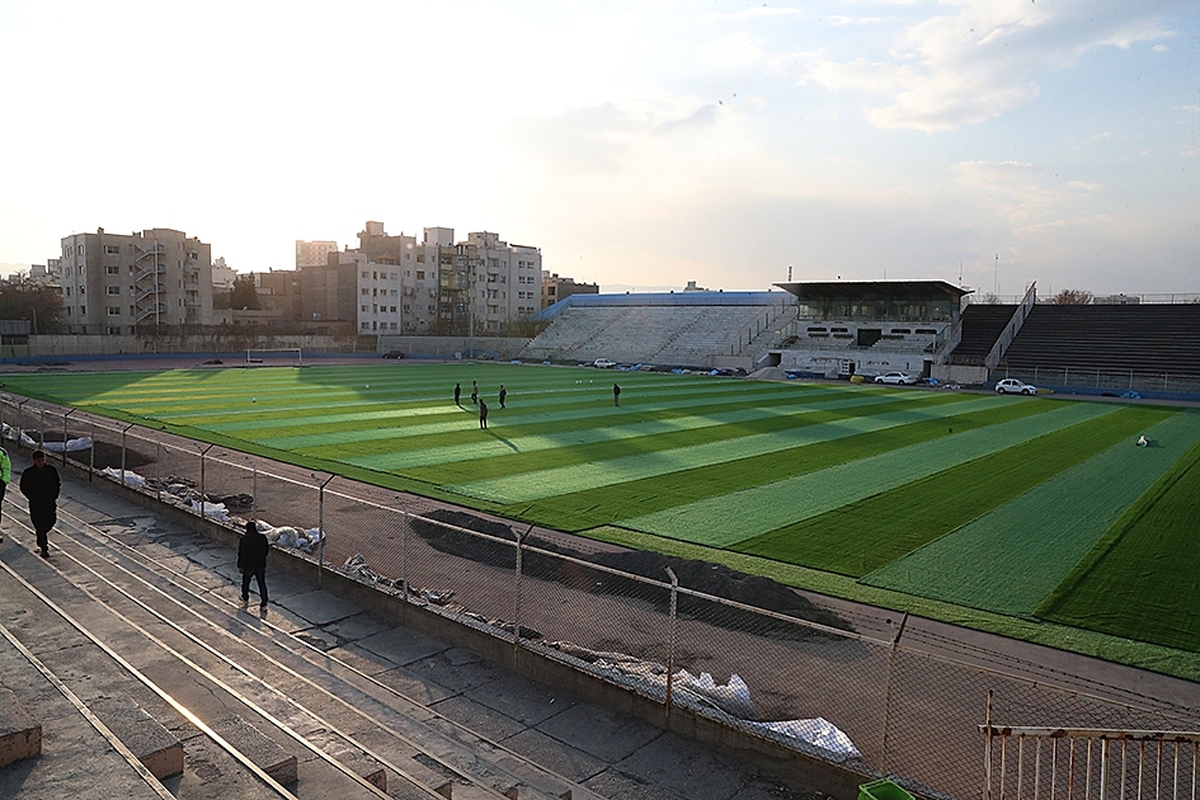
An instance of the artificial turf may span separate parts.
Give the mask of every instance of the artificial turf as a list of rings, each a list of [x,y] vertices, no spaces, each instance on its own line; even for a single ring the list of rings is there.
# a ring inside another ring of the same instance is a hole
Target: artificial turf
[[[1122,471],[1122,447],[1148,429],[1174,444],[1195,440],[1195,413],[1144,407],[832,384],[772,383],[694,376],[465,363],[440,365],[402,364],[267,369],[5,375],[6,390],[92,410],[271,457],[458,502],[521,520],[618,541],[676,542],[769,572],[782,571],[813,587],[834,586],[841,594],[921,597],[944,616],[955,606],[1044,619],[1200,651],[1200,619],[1163,595],[1166,581],[1198,608],[1197,565],[1177,556],[1193,550],[1188,535],[1200,492],[1200,469],[1161,450]],[[1112,606],[1150,592],[1158,623]],[[491,407],[490,430],[482,432],[469,397],[472,378]],[[508,389],[508,409],[499,409],[494,393],[502,382]],[[612,404],[612,381],[622,384],[621,408]],[[455,381],[463,385],[463,406],[451,401]],[[1020,569],[1021,557],[1036,558],[1038,570]],[[1081,567],[1070,569],[1099,538]]]

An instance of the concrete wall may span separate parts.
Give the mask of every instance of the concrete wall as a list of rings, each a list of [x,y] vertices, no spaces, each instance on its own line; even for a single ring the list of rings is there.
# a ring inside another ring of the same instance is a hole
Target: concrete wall
[[[530,340],[523,338],[477,337],[471,339],[464,337],[407,336],[381,334],[378,338],[378,351],[384,353],[395,350],[403,352],[407,356],[434,356],[453,358],[460,353],[462,358],[467,358],[472,351],[477,355],[487,353],[503,360],[514,358]]]
[[[932,376],[942,383],[956,383],[970,386],[986,384],[989,380],[988,371],[984,366],[967,366],[944,364],[935,364],[932,369]]]
[[[133,335],[38,335],[29,337],[27,356],[111,355],[151,353],[212,353],[241,351],[248,347],[269,348],[299,347],[304,350],[321,351],[337,351],[341,343],[332,336],[302,335],[285,335],[250,337],[234,333],[227,336],[206,336],[162,337],[157,343]]]

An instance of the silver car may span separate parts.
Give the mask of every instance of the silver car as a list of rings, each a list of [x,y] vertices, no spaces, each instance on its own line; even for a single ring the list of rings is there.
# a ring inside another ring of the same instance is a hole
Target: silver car
[[[1038,394],[1038,390],[1035,386],[1027,384],[1015,378],[1006,378],[997,382],[995,386],[995,391],[1001,394],[1009,394],[1034,395]]]
[[[874,382],[879,384],[912,385],[918,383],[918,378],[910,374],[899,371],[894,371],[879,375],[874,378]]]

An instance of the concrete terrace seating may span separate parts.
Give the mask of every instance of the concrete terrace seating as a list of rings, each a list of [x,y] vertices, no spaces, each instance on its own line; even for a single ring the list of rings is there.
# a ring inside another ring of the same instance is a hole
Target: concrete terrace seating
[[[1038,304],[1033,310],[1006,353],[1002,363],[1010,370],[1052,369],[1122,371],[1200,376],[1200,304],[1160,305],[1106,305],[1062,306]]]
[[[625,363],[650,363],[697,367],[706,367],[710,355],[729,355],[743,327],[764,313],[765,305],[628,305],[604,307],[571,307],[560,313],[548,327],[524,348],[520,357],[532,360],[545,359],[589,361],[602,357]]]
[[[962,337],[949,359],[951,364],[981,365],[1017,309],[1017,305],[981,304],[972,304],[967,306],[962,315]]]

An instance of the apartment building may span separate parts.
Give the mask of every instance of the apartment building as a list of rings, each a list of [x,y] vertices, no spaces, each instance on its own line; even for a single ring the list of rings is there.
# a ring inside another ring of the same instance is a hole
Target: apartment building
[[[60,278],[64,310],[63,321],[69,333],[118,335],[135,333],[138,327],[213,323],[211,246],[180,231],[157,228],[127,235],[111,234],[100,228],[95,233],[77,234],[61,239]]]
[[[561,277],[556,273],[545,270],[542,274],[541,287],[541,307],[546,308],[574,294],[599,294],[599,285],[594,283],[578,283],[571,277]]]
[[[421,242],[414,235],[387,235],[382,222],[369,221],[359,235],[359,248],[336,254],[337,263],[344,268],[353,264],[357,304],[355,323],[361,333],[434,333],[438,334],[501,333],[508,323],[539,311],[541,252],[535,247],[508,244],[491,232],[470,233],[466,241],[455,243],[453,228],[437,227],[424,228]]]
[[[298,239],[295,243],[295,266],[297,270],[303,267],[322,266],[326,264],[329,253],[336,253],[338,249],[338,242],[327,240],[302,241]]]

